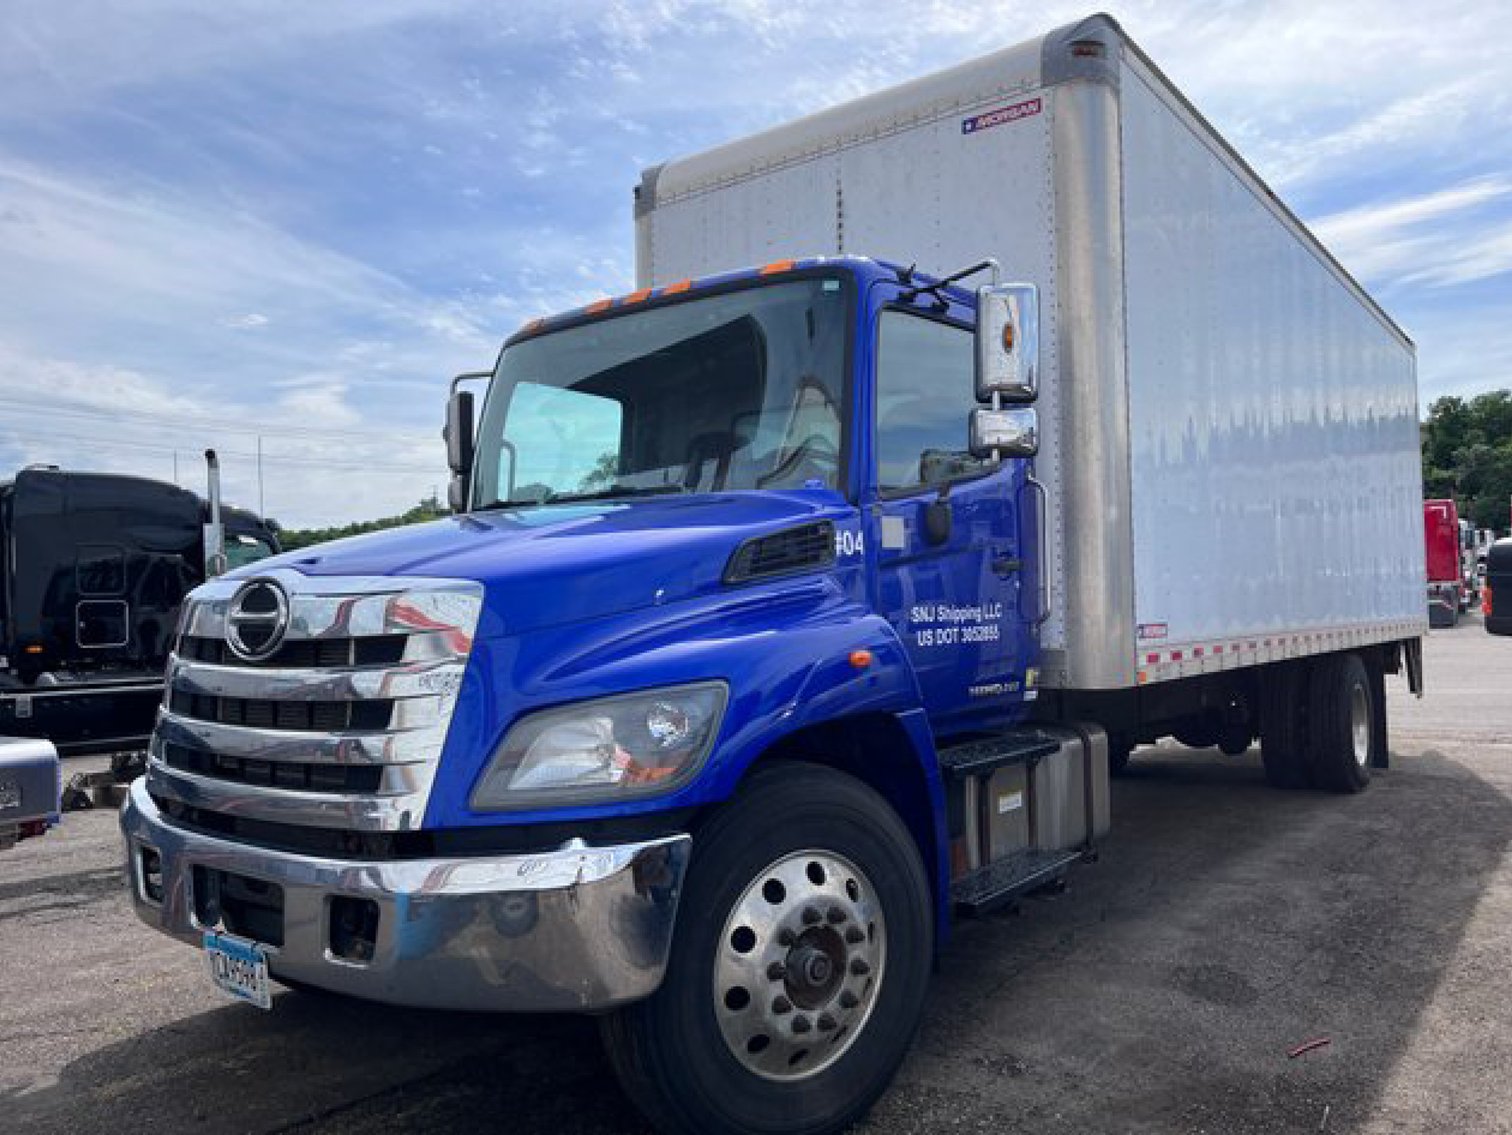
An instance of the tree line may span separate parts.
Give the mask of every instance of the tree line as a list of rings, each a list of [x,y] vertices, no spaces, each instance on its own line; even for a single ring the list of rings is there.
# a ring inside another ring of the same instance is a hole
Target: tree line
[[[368,521],[354,522],[346,525],[321,528],[300,529],[286,528],[271,519],[270,524],[277,532],[280,544],[284,551],[291,551],[342,538],[375,531],[431,521],[449,515],[449,510],[433,495],[423,499],[413,507],[400,514]]]
[[[1507,533],[1512,502],[1512,390],[1497,390],[1470,398],[1442,397],[1433,402],[1421,427],[1424,498],[1454,498],[1461,517],[1470,520],[1477,528],[1492,528],[1500,534]]]

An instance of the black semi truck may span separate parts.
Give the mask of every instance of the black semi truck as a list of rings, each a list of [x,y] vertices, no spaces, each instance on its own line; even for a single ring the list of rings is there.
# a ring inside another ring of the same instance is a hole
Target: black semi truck
[[[279,548],[275,532],[261,518],[246,510],[219,507],[215,456],[207,452],[211,470],[210,500],[172,484],[137,477],[30,466],[0,485],[0,735],[46,738],[64,755],[123,751],[145,746],[162,693],[163,672],[184,595],[212,574],[274,554]]]

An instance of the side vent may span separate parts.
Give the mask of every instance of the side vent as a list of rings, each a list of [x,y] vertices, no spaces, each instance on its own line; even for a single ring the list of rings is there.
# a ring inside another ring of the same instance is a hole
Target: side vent
[[[726,583],[739,583],[831,566],[836,560],[835,529],[831,521],[820,521],[748,540],[735,551],[726,568],[724,578]]]

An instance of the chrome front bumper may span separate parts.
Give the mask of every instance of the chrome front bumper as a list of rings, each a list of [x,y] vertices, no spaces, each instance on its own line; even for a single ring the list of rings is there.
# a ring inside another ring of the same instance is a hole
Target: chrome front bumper
[[[131,787],[120,818],[127,852],[127,880],[138,915],[149,925],[197,945],[208,928],[195,914],[195,867],[282,887],[283,944],[266,948],[271,975],[375,1001],[422,1007],[511,1011],[577,1011],[605,1009],[646,997],[657,989],[664,975],[691,838],[685,834],[612,847],[565,846],[551,852],[459,858],[385,861],[335,860],[263,849],[185,830],[163,818],[140,778]],[[372,901],[379,914],[370,957],[358,962],[332,952],[332,903],[341,897]],[[161,902],[149,899],[143,869],[143,849],[155,850],[161,862]]]

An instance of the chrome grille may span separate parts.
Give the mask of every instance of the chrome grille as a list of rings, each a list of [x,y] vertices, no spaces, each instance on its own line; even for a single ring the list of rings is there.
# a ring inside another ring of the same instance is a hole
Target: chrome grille
[[[326,792],[376,792],[380,789],[383,771],[380,766],[327,765],[288,761],[272,762],[226,756],[174,743],[165,743],[160,751],[163,762],[173,769],[237,783]]]
[[[387,635],[286,642],[270,657],[258,662],[245,661],[234,654],[223,639],[186,636],[181,640],[177,653],[181,658],[218,665],[291,668],[343,668],[391,665],[403,660],[408,635]]]
[[[169,709],[179,716],[218,723],[297,731],[342,732],[350,730],[369,731],[387,729],[391,721],[395,702],[389,698],[358,701],[294,701],[225,697],[192,693],[179,687],[168,691]]]
[[[257,576],[282,588],[288,599],[288,619],[279,648],[266,659],[250,663],[227,647],[227,617],[243,580],[217,579],[192,593],[168,668],[166,693],[149,755],[149,790],[199,810],[285,823],[358,831],[401,831],[419,828],[481,612],[481,586],[461,581],[402,579],[316,579],[278,568]]]

